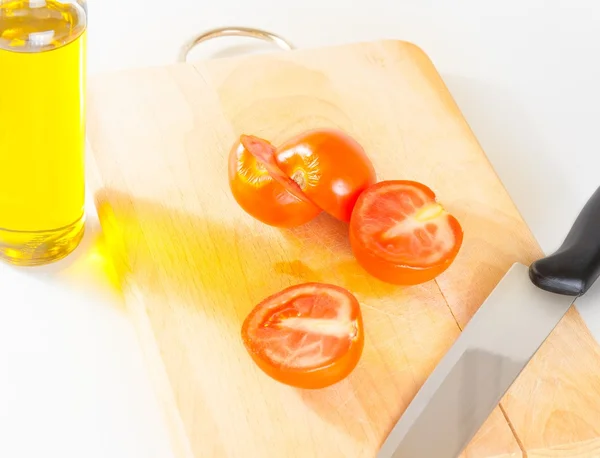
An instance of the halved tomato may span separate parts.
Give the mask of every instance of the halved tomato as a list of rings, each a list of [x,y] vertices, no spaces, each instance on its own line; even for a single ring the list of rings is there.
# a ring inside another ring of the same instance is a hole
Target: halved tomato
[[[463,239],[463,230],[457,219],[446,211],[442,205],[436,201],[436,196],[429,187],[415,181],[394,180],[379,182],[368,189],[358,198],[350,223],[350,241],[353,252],[360,265],[373,276],[389,283],[401,285],[412,285],[429,281],[444,272],[451,264],[459,252]]]
[[[229,172],[230,186],[236,200],[245,211],[261,221],[274,226],[291,227],[308,222],[322,210],[343,221],[349,222],[356,199],[367,188],[376,182],[376,174],[373,166],[359,143],[344,132],[333,129],[315,129],[295,136],[276,148],[268,141],[252,135],[242,135],[230,153]]]
[[[278,146],[276,156],[277,164],[286,176],[290,177],[298,184],[304,195],[324,211],[344,222],[350,221],[352,211],[358,197],[363,191],[376,182],[376,175],[373,165],[360,144],[353,138],[342,131],[335,129],[314,129],[298,135]]]
[[[258,142],[249,136],[242,136],[230,150],[228,171],[230,188],[236,201],[245,212],[263,223],[278,227],[293,227],[301,225],[313,219],[322,211],[301,194],[297,184],[283,174],[275,162],[275,149],[270,143],[262,141]]]
[[[241,331],[244,344],[248,352],[260,369],[274,379],[282,383],[300,388],[311,389],[323,388],[341,381],[351,373],[360,359],[364,345],[363,321],[358,301],[350,292],[338,286],[321,283],[306,283],[287,288],[265,299],[256,306],[245,319]]]

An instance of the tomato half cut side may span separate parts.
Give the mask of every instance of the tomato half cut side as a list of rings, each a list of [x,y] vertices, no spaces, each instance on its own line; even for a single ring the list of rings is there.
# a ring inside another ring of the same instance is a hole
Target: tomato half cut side
[[[364,345],[363,322],[359,303],[353,294],[338,286],[322,283],[306,283],[287,288],[265,299],[256,305],[244,321],[241,332],[244,345],[253,360],[264,373],[281,383],[304,389],[320,389],[341,381],[353,371],[361,357]]]
[[[256,152],[256,148],[252,148],[254,154],[247,149],[242,142],[238,141],[233,146],[229,155],[228,173],[231,192],[238,205],[247,213],[256,219],[268,225],[285,228],[298,226],[307,223],[321,213],[321,209],[295,193],[289,191],[294,185],[287,182],[282,173],[278,171],[272,155],[274,150],[269,150],[270,144]],[[243,139],[251,145],[252,139]]]
[[[457,256],[463,241],[463,231],[459,221],[438,202],[434,193],[430,188],[419,182],[403,180],[391,180],[377,183],[369,188],[358,198],[350,223],[350,243],[357,262],[369,273],[384,282],[401,285],[412,285],[426,282],[435,278],[447,269]]]

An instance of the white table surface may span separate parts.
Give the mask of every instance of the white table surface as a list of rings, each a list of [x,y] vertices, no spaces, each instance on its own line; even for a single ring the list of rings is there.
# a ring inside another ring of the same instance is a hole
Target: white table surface
[[[420,45],[433,59],[507,188],[545,251],[550,252],[561,243],[578,211],[600,183],[600,136],[596,133],[600,120],[600,2],[589,0],[505,0],[499,3],[476,0],[403,1],[375,0],[357,2],[357,8],[342,0],[306,0],[292,3],[275,0],[221,0],[213,3],[194,0],[90,0],[89,65],[90,75],[121,68],[169,63],[175,60],[181,44],[196,32],[224,25],[258,26],[283,35],[300,48],[384,38],[404,39]],[[35,269],[15,269],[0,263],[0,457],[15,458],[59,457],[66,458],[170,458],[167,438],[132,326],[128,322],[118,290],[112,284],[109,266],[98,245],[99,229],[92,205],[84,244],[71,256],[58,264]],[[596,338],[600,340],[600,286],[578,302],[578,307]],[[193,58],[221,56],[246,49],[247,40],[223,39],[194,51]]]

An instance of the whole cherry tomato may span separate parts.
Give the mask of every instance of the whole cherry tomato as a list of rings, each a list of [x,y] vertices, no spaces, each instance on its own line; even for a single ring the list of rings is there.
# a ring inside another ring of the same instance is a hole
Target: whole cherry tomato
[[[359,264],[369,273],[380,280],[394,284],[411,285],[429,281],[444,272],[451,264],[457,255],[462,244],[463,234],[461,226],[455,217],[447,212],[436,200],[434,192],[423,184],[412,181],[395,180],[379,182],[363,192],[357,201],[350,223],[350,241],[353,252]]]
[[[364,346],[363,322],[359,303],[353,294],[338,286],[321,283],[306,283],[287,288],[265,299],[255,306],[244,321],[241,332],[243,343],[253,360],[263,372],[279,382],[299,388],[312,389],[324,388],[340,381],[351,373],[360,359]]]

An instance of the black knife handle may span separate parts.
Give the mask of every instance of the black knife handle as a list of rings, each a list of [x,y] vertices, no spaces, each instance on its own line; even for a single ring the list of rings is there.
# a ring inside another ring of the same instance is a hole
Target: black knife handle
[[[600,275],[600,188],[598,188],[585,205],[577,218],[563,243],[557,251],[551,255],[533,262],[529,269],[529,275],[532,282],[539,288],[555,293],[571,296],[580,296],[586,293]]]

